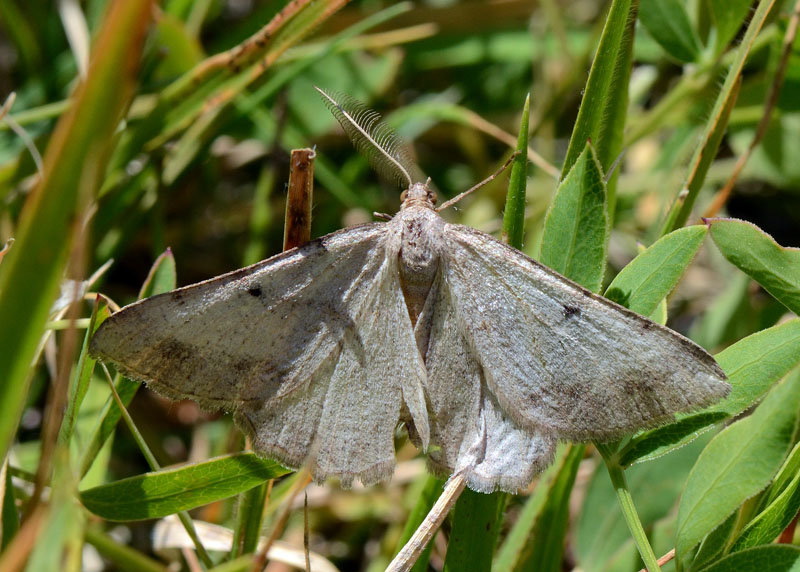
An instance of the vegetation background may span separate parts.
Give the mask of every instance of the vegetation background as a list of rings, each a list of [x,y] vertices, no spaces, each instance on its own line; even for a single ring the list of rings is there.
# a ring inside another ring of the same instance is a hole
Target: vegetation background
[[[566,275],[688,335],[716,355],[734,387],[730,397],[711,409],[609,445],[562,445],[555,463],[522,495],[464,493],[415,569],[634,571],[663,555],[663,570],[795,570],[800,564],[795,526],[800,500],[800,454],[797,431],[800,396],[800,250],[800,189],[800,48],[795,40],[800,3],[790,0],[570,0],[385,3],[376,1],[140,0],[0,0],[0,95],[8,96],[0,125],[0,241],[12,238],[0,257],[0,441],[4,462],[0,476],[0,570],[247,570],[264,561],[258,537],[272,537],[270,571],[304,563],[304,534],[316,570],[383,570],[437,498],[444,484],[427,476],[418,452],[399,434],[397,475],[390,483],[346,492],[333,483],[307,488],[307,520],[297,478],[273,463],[242,453],[244,441],[227,416],[203,413],[191,402],[171,403],[116,376],[117,402],[104,373],[85,353],[84,339],[110,311],[93,293],[102,292],[117,304],[214,276],[280,252],[290,149],[317,146],[313,237],[398,209],[400,190],[381,182],[347,143],[312,85],[346,93],[374,107],[414,145],[417,161],[444,198],[461,192],[497,168],[516,146],[524,150],[513,171],[460,203],[447,217],[499,235]]]

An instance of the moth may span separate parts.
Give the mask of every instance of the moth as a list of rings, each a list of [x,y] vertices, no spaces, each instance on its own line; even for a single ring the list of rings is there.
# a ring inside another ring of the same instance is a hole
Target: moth
[[[254,450],[293,469],[306,465],[316,481],[336,476],[346,488],[356,479],[367,485],[390,478],[395,462],[394,442],[397,425],[403,424],[413,442],[427,452],[430,471],[438,475],[462,474],[470,488],[483,492],[520,490],[551,461],[557,440],[604,441],[673,420],[675,413],[699,409],[724,397],[729,389],[724,373],[708,353],[681,335],[587,290],[487,234],[465,226],[445,222],[436,211],[436,196],[427,183],[413,182],[410,163],[396,135],[369,109],[319,90],[345,130],[380,170],[405,182],[400,211],[388,221],[343,229],[248,267],[127,306],[104,322],[91,341],[90,354],[173,399],[195,399],[203,408],[231,410],[238,425],[251,438]]]

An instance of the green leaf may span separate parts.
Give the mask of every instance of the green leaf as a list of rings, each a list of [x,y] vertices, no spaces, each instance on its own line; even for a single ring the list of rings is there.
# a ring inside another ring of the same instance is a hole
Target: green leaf
[[[495,546],[500,528],[502,515],[506,504],[507,494],[498,492],[490,494],[479,493],[465,488],[453,510],[452,517],[453,525],[448,543],[443,572],[460,572],[466,570],[490,570]]]
[[[771,545],[752,548],[732,554],[701,570],[703,572],[797,572],[800,568],[800,547],[791,545]]]
[[[650,34],[670,56],[681,62],[687,63],[696,61],[700,51],[699,42],[685,9],[683,2],[676,0],[640,0],[639,16],[642,23]]]
[[[19,515],[17,510],[11,474],[8,468],[8,458],[2,463],[2,470],[0,470],[0,479],[2,479],[2,509],[0,515],[0,551],[4,551],[16,534],[19,529],[20,525]]]
[[[729,417],[725,412],[710,412],[691,415],[671,424],[641,433],[633,437],[619,453],[620,459],[619,463],[624,467],[640,462],[657,458],[684,445],[694,439],[720,421]]]
[[[780,379],[800,363],[800,319],[793,319],[749,336],[732,345],[714,357],[728,377],[733,390],[726,398],[706,411],[721,411],[733,416],[740,413],[758,401],[776,381]]]
[[[528,132],[530,105],[530,94],[524,103],[516,151],[518,154],[515,158],[512,166],[503,220],[503,232],[502,236],[505,242],[518,249],[522,248],[525,218],[524,214],[526,198],[527,178],[527,164]]]
[[[118,123],[126,110],[134,92],[138,61],[151,13],[152,2],[145,0],[113,3],[100,33],[94,40],[87,80],[80,84],[72,97],[72,105],[61,118],[49,142],[44,160],[44,172],[40,182],[29,194],[17,227],[16,242],[0,266],[0,377],[0,456],[4,457],[11,442],[25,401],[33,358],[68,259],[77,221],[82,219],[89,199],[95,192],[103,172]]]
[[[581,104],[562,169],[562,180],[571,171],[588,141],[593,141],[598,150],[598,155],[604,161],[618,154],[621,143],[621,130],[624,124],[625,113],[620,113],[619,105],[627,102],[628,82],[624,79],[629,75],[632,59],[632,41],[635,18],[635,4],[630,0],[613,0],[607,18],[583,94]],[[604,169],[610,168],[610,164],[602,163]]]
[[[177,284],[177,276],[175,259],[171,249],[167,248],[165,252],[158,256],[151,267],[139,293],[138,299],[143,299],[158,294],[167,292],[175,289]]]
[[[707,223],[713,240],[724,256],[733,264],[755,280],[768,292],[795,314],[800,315],[800,249],[780,246],[775,240],[752,223],[733,219],[708,219]]]
[[[800,403],[800,383],[794,383],[794,378],[787,378],[773,389],[751,415],[734,423],[714,437],[700,456],[687,481],[679,508],[676,553],[679,559],[684,560],[689,550],[720,524],[742,503],[766,487],[783,462],[791,446],[797,423],[798,407]]]
[[[544,264],[596,293],[602,284],[605,267],[609,232],[604,178],[590,143],[586,143],[586,147],[571,170],[560,184],[545,220],[540,260]]]
[[[285,474],[289,471],[273,461],[261,458],[251,453],[238,453],[187,466],[143,474],[86,490],[80,493],[81,500],[85,507],[96,515],[110,521],[131,521],[158,518],[184,510],[189,510],[245,491],[265,481]]]
[[[492,566],[492,570],[522,571],[526,570],[549,571],[559,571],[563,569],[563,557],[569,512],[569,500],[576,475],[585,450],[584,445],[561,445],[554,462],[539,478],[533,493],[526,502],[513,527],[502,546]]]
[[[605,292],[606,297],[640,314],[649,315],[657,309],[658,305],[676,285],[698,251],[707,232],[706,226],[698,225],[677,230],[663,237],[631,261],[614,279]]]
[[[688,569],[691,572],[699,570],[710,563],[716,561],[725,554],[731,544],[740,524],[739,519],[739,511],[734,511],[725,521],[705,537]]]
[[[749,12],[752,4],[752,0],[708,0],[710,7],[716,33],[715,50],[716,55],[720,54],[736,35]]]
[[[59,431],[58,442],[63,443],[68,443],[73,433],[80,407],[87,392],[96,361],[89,355],[88,350],[89,341],[96,330],[109,315],[108,303],[99,295],[96,299],[79,358],[77,367],[74,371],[70,379],[69,396],[67,402],[67,408]]]
[[[790,475],[791,479],[777,497],[767,504],[766,508],[748,523],[732,547],[730,552],[735,552],[747,548],[772,542],[791,522],[795,517],[800,509],[800,472],[797,467],[800,463],[800,445],[797,445],[776,478],[776,483]],[[795,374],[793,382],[800,384],[800,375]]]

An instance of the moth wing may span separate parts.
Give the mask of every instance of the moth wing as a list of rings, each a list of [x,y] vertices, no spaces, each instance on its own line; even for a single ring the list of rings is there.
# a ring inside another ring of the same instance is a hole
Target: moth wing
[[[699,409],[724,397],[729,390],[724,374],[711,356],[694,343],[676,333],[583,288],[485,233],[460,225],[447,225],[444,234],[447,243],[445,271],[462,330],[468,335],[489,386],[504,411],[523,426],[551,432],[557,437],[575,440],[608,440],[639,429],[671,421],[675,413]]]
[[[471,489],[486,493],[498,490],[516,492],[527,486],[535,475],[552,461],[555,439],[544,432],[524,428],[503,411],[496,397],[486,383],[479,359],[471,345],[462,323],[451,291],[440,273],[416,326],[418,332],[431,332],[423,345],[427,348],[425,361],[428,372],[427,393],[432,446],[427,460],[432,473],[445,476],[460,472]]]
[[[129,305],[106,321],[93,338],[90,351],[96,358],[114,363],[124,375],[142,381],[171,398],[191,398],[207,408],[232,410],[239,425],[253,437],[255,450],[297,469],[310,456],[313,476],[319,480],[332,475],[341,476],[345,485],[355,477],[372,481],[390,475],[394,454],[392,437],[404,400],[425,443],[428,435],[422,385],[425,374],[397,279],[396,258],[387,251],[397,248],[389,224],[372,224],[340,231],[241,270]]]

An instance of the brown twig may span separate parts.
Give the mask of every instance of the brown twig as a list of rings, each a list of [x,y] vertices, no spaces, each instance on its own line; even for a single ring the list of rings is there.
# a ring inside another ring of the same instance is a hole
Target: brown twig
[[[398,553],[387,568],[385,572],[406,572],[411,569],[428,544],[463,491],[466,481],[461,473],[456,473],[447,482],[443,492],[420,525],[405,545]]]
[[[663,566],[665,564],[674,558],[675,554],[675,550],[673,547],[669,552],[665,554],[657,560],[659,567]],[[647,568],[639,570],[639,572],[648,572]]]
[[[800,21],[800,0],[797,0],[790,18],[784,38],[781,57],[774,77],[765,100],[764,112],[760,120],[753,138],[748,147],[738,158],[731,175],[722,189],[718,191],[709,207],[703,215],[707,218],[714,217],[721,208],[725,205],[742,170],[755,148],[761,141],[766,133],[770,123],[773,109],[777,103],[781,87],[783,83]]]
[[[316,154],[314,150],[306,148],[291,150],[290,173],[285,216],[284,251],[303,245],[310,240],[311,220],[311,208],[313,196],[314,166],[314,161]]]

